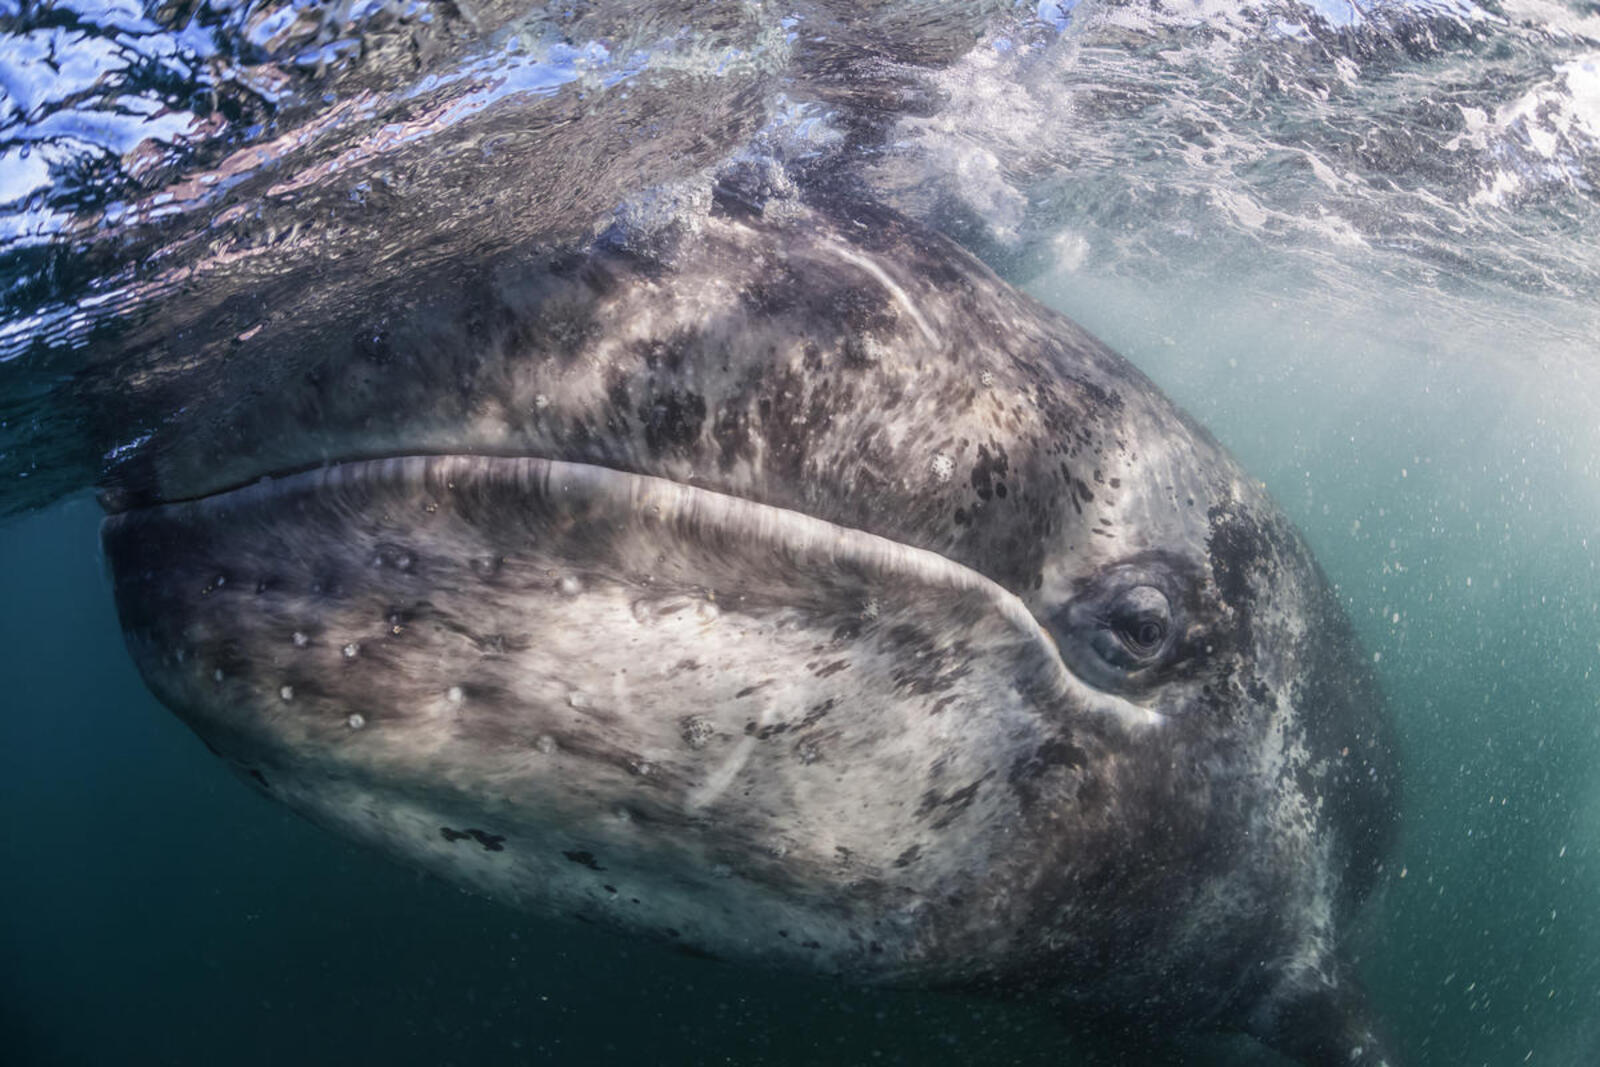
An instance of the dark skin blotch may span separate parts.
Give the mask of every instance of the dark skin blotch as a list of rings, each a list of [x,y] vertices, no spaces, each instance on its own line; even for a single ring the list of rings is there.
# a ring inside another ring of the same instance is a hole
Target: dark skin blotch
[[[943,829],[971,805],[981,787],[990,775],[987,773],[978,779],[946,795],[941,794],[937,789],[930,789],[924,794],[916,813],[919,817],[931,814],[939,808],[945,809],[933,823],[934,829]]]
[[[705,419],[707,410],[704,398],[693,392],[674,389],[647,397],[637,410],[638,417],[643,426],[646,445],[653,456],[659,456],[668,451],[687,452],[698,442]]]
[[[602,871],[606,869],[600,866],[592,853],[584,850],[572,850],[561,853],[567,860],[596,871]]]
[[[487,851],[504,851],[503,843],[506,838],[502,835],[490,834],[480,830],[472,829],[467,832]]]
[[[992,454],[987,446],[979,444],[977,451],[977,458],[970,474],[970,482],[979,499],[987,502],[996,495],[995,484],[1008,474],[1008,459],[1003,448],[998,448]]]
[[[1088,755],[1082,748],[1068,740],[1057,737],[1044,742],[1028,756],[1015,761],[1007,773],[1008,782],[1016,793],[1024,808],[1032,806],[1038,799],[1041,778],[1054,769],[1080,769],[1088,764]]]
[[[499,852],[504,850],[503,842],[507,839],[502,835],[491,834],[479,829],[454,830],[448,827],[440,827],[440,833],[444,840],[451,843],[461,840],[471,839],[477,842],[487,851]]]

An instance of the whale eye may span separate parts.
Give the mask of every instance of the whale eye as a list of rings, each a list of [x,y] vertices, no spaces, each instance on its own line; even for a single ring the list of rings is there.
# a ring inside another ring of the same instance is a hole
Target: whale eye
[[[1165,595],[1161,591],[1149,586],[1140,586],[1127,591],[1113,607],[1109,623],[1112,630],[1126,648],[1136,656],[1149,656],[1160,650],[1170,629],[1170,606]]]
[[[1171,606],[1165,594],[1154,586],[1140,585],[1122,591],[1107,608],[1100,633],[1091,641],[1098,653],[1111,665],[1133,671],[1148,665],[1160,656],[1171,630]]]
[[[1067,667],[1091,685],[1114,692],[1139,692],[1160,684],[1174,666],[1186,659],[1189,650],[1181,636],[1185,632],[1180,581],[1175,568],[1161,566],[1157,561],[1111,568],[1080,588],[1074,598],[1050,615],[1050,627]]]

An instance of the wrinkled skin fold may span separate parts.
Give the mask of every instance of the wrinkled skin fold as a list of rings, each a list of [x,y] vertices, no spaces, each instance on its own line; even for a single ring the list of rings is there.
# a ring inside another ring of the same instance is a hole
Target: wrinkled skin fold
[[[1391,834],[1399,782],[1380,697],[1339,606],[1298,533],[1228,455],[1126,362],[944,241],[868,204],[764,201],[723,186],[708,218],[643,241],[604,240],[469,277],[434,302],[374,309],[372,327],[305,377],[159,439],[109,485],[104,542],[130,650],[154,692],[259,789],[336,830],[533,911],[594,919],[726,957],[883,982],[1025,994],[1081,1019],[1134,1015],[1152,1027],[1244,1029],[1310,1064],[1385,1062],[1339,948],[1341,931],[1376,881]]]

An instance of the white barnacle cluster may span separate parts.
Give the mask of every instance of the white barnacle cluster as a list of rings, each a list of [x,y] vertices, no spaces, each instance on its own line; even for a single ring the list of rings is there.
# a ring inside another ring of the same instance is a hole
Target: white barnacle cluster
[[[931,462],[931,470],[936,480],[941,484],[949,482],[953,476],[954,470],[954,463],[951,457],[941,452],[934,455]]]
[[[681,736],[689,747],[697,750],[703,748],[715,737],[716,729],[712,721],[702,716],[692,716],[682,723]]]

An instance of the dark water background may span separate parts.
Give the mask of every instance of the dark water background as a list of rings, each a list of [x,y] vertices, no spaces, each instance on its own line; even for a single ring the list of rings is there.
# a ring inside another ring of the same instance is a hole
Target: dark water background
[[[752,141],[791,166],[850,165],[897,205],[942,227],[1130,356],[1235,451],[1306,532],[1378,663],[1403,738],[1407,783],[1402,844],[1356,942],[1363,972],[1406,1064],[1600,1063],[1600,220],[1600,10],[1593,5],[1082,5],[1065,15],[1051,6],[885,5],[822,44],[798,39],[785,11],[746,5],[562,9],[352,5],[330,23],[311,6],[3,7],[0,419],[0,714],[0,1063],[1068,1063],[1102,1058],[1031,1010],[968,1000],[855,990],[677,956],[594,929],[531,920],[358,851],[246,791],[145,691],[125,656],[95,544],[99,511],[84,489],[205,427],[208,409],[238,401],[238,384],[293,370],[309,335],[375,291],[611,220],[616,201],[666,183],[632,210],[643,217]],[[71,87],[72,64],[24,61],[40,33],[116,37],[149,24]],[[481,56],[480,44],[520,18],[522,50]],[[527,162],[553,143],[566,155],[558,181]],[[1268,1062],[1233,1046],[1194,1051],[1222,1062]]]

